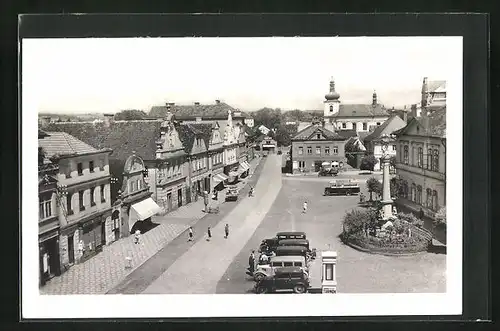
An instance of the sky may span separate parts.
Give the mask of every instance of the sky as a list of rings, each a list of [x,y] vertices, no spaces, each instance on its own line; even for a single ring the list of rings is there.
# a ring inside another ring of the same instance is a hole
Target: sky
[[[35,98],[38,112],[75,114],[92,113],[114,113],[124,109],[137,109],[148,111],[153,106],[173,102],[177,104],[214,103],[216,99],[245,111],[252,111],[265,107],[302,110],[323,109],[324,96],[329,90],[329,80],[333,78],[342,103],[371,103],[373,90],[377,92],[379,102],[387,107],[408,105],[419,102],[423,77],[439,80],[449,80],[455,70],[460,70],[461,37],[291,37],[270,37],[266,38],[134,38],[112,39],[91,38],[79,39],[24,39],[22,46],[22,69],[23,97]]]

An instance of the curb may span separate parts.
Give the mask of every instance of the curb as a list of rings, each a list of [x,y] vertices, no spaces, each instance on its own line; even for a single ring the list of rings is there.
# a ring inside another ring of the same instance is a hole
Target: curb
[[[400,257],[408,256],[412,256],[421,255],[425,253],[428,253],[428,250],[416,252],[406,253],[396,253],[382,252],[371,250],[370,249],[359,246],[348,241],[341,241],[346,245],[358,251],[374,255],[381,255],[386,256],[397,257],[402,256]]]

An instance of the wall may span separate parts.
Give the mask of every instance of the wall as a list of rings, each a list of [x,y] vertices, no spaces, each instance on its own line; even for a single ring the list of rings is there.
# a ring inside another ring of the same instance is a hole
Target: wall
[[[300,141],[292,141],[292,148],[291,152],[292,156],[292,162],[299,161],[305,161],[305,169],[312,171],[314,170],[314,165],[315,161],[329,161],[327,162],[335,161],[339,161],[346,162],[345,153],[345,141],[335,141],[316,140],[312,141],[308,141],[304,142]],[[312,153],[313,154],[307,155],[307,147],[311,145]],[[330,154],[325,154],[325,147],[330,147]],[[320,154],[316,154],[316,146],[320,146]],[[337,146],[338,152],[337,154],[333,154],[333,148]],[[299,147],[303,147],[303,155],[299,154]]]
[[[380,125],[386,121],[389,117],[389,115],[385,116],[379,117],[358,117],[342,118],[330,119],[338,130],[353,130],[353,123],[357,123],[356,132],[369,132],[371,126],[376,126]],[[366,123],[366,128],[363,127],[363,123]],[[343,123],[345,123],[347,127],[343,127]]]

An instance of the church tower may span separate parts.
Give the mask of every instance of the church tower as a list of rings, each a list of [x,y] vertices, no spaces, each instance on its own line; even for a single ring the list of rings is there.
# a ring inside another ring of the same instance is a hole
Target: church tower
[[[338,113],[340,104],[340,99],[339,101],[340,96],[335,90],[335,83],[332,76],[330,83],[330,92],[325,95],[324,108],[324,117],[327,118],[332,116]]]

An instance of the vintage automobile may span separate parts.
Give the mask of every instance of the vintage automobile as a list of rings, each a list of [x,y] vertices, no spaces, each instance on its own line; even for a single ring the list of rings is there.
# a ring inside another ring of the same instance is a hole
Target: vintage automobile
[[[258,251],[261,252],[268,253],[274,250],[278,245],[278,238],[270,238],[268,239],[263,239],[261,243]]]
[[[292,291],[299,294],[306,293],[309,286],[308,276],[301,267],[283,267],[281,268],[277,268],[272,276],[266,277],[256,282],[254,289],[256,293],[260,294],[281,291]]]
[[[311,251],[307,248],[303,246],[280,246],[276,247],[275,252],[276,256],[302,256],[309,260],[310,256]]]
[[[298,232],[292,231],[294,232],[289,231],[287,232],[279,232],[276,234],[276,238],[280,239],[278,240],[287,239],[306,239],[306,235],[305,232]]]
[[[238,190],[236,186],[229,186],[227,189],[225,199],[225,201],[237,201],[238,197]]]
[[[309,248],[309,240],[305,239],[283,239],[278,241],[278,246],[302,246],[307,248],[308,250]]]
[[[328,184],[330,185],[324,189],[324,195],[326,196],[337,195],[356,195],[360,193],[360,185],[350,180],[347,181],[332,181]]]
[[[337,176],[339,172],[339,169],[337,168],[322,168],[318,173],[318,175],[319,177],[324,176]]]
[[[260,265],[259,264],[253,275],[255,281],[259,281],[266,277],[274,276],[274,272],[277,268],[288,267],[298,267],[303,268],[306,273],[308,269],[308,265],[304,256],[274,256],[269,259],[269,263]]]

